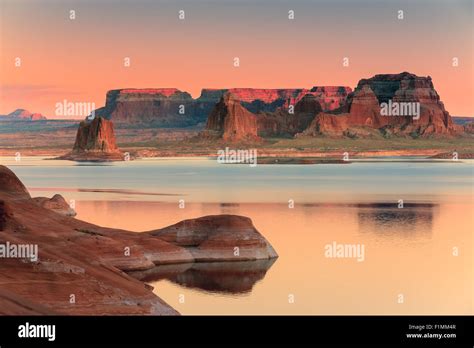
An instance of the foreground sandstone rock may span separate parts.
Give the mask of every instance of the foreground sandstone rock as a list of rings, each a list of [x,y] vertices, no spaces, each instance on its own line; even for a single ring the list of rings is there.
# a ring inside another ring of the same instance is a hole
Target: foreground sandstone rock
[[[249,218],[241,216],[231,215],[216,215],[181,221],[174,225],[161,229],[149,232],[150,235],[160,237],[160,239],[178,246],[186,247],[196,261],[239,261],[263,259],[269,259],[277,257],[276,252],[266,240],[255,228]]]
[[[124,154],[117,148],[114,130],[113,123],[101,117],[96,117],[91,121],[87,120],[81,122],[78,129],[74,146],[72,152],[64,156],[60,157],[60,159],[79,161],[120,161],[124,160]]]
[[[11,194],[12,199],[21,199],[30,198],[30,194],[26,188],[23,184],[10,169],[4,166],[0,165],[0,192],[7,194]]]
[[[187,220],[183,222],[199,231],[195,237],[190,229],[184,229],[192,245],[183,245],[180,238],[173,239],[173,231],[180,230],[179,224],[147,233],[137,233],[102,227],[78,220],[43,207],[30,197],[23,184],[8,168],[0,165],[0,244],[38,245],[38,260],[0,257],[0,314],[48,314],[52,313],[88,315],[141,314],[170,315],[179,314],[153,293],[151,287],[123,272],[145,271],[160,265],[187,264],[208,259],[215,261],[228,260],[237,261],[275,258],[276,254],[269,244],[255,229],[249,219],[232,216],[218,216]],[[229,258],[236,246],[243,249],[241,257]],[[227,232],[230,227],[232,235]]]
[[[76,212],[69,205],[61,195],[57,194],[51,198],[43,197],[36,197],[32,199],[42,207],[56,212],[63,215],[68,216],[76,216]]]

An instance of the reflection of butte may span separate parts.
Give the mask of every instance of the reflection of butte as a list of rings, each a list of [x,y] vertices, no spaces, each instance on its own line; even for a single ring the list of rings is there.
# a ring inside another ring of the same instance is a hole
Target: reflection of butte
[[[385,235],[395,235],[403,236],[405,232],[410,234],[405,237],[423,234],[430,234],[432,230],[434,210],[439,205],[431,203],[404,203],[403,208],[398,208],[398,203],[370,203],[366,204],[357,204],[358,209],[358,213],[359,230],[373,232]]]
[[[168,265],[158,266],[151,270],[129,273],[134,277],[140,280],[148,283],[164,279],[188,288],[193,288],[213,292],[227,293],[234,294],[250,292],[255,284],[264,278],[267,272],[276,260],[274,259],[267,260],[245,261],[240,262],[198,263],[174,265]]]

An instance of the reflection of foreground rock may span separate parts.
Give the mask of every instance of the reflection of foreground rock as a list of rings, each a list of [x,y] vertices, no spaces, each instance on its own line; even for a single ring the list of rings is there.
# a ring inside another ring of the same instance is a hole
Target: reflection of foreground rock
[[[177,312],[155,295],[150,287],[123,272],[152,269],[157,265],[195,262],[201,260],[211,259],[215,261],[228,260],[237,261],[275,258],[276,254],[268,243],[253,226],[249,218],[232,216],[217,216],[185,221],[199,230],[197,238],[193,237],[191,231],[185,230],[192,241],[202,241],[191,246],[182,244],[180,237],[175,240],[171,237],[179,224],[149,233],[137,233],[102,227],[77,220],[41,206],[31,198],[25,188],[14,174],[6,167],[0,165],[0,244],[38,245],[38,261],[0,257],[0,314],[43,313],[80,314],[177,314]],[[241,251],[239,255],[231,257],[236,247]],[[231,236],[226,232],[229,227],[232,231]],[[177,237],[181,235],[178,228]]]
[[[144,271],[132,272],[131,275],[140,280],[147,282],[157,281],[163,279],[167,279],[177,284],[190,288],[195,288],[207,291],[225,293],[236,294],[250,292],[255,284],[264,278],[267,272],[276,260],[274,259],[267,259],[253,261],[198,263],[174,265],[166,265],[158,266],[152,269]]]

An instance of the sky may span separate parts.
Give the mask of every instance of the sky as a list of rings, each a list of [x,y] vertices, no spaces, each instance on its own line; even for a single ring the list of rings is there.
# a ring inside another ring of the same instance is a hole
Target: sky
[[[111,89],[174,87],[198,97],[202,88],[254,87],[259,88],[310,88],[317,85],[340,85],[354,88],[359,80],[376,74],[408,71],[421,76],[431,76],[435,87],[450,114],[454,116],[474,116],[473,59],[473,2],[469,0],[386,0],[320,0],[219,0],[133,0],[120,1],[104,0],[0,0],[0,114],[7,114],[18,108],[42,113],[51,118],[65,118],[54,114],[58,103],[69,102],[94,103],[98,107],[104,105],[106,92]],[[234,57],[239,57],[240,67],[234,67]],[[290,10],[294,10],[294,19],[287,18]],[[344,57],[349,58],[349,66],[343,66]],[[184,19],[179,18],[179,10],[184,10]],[[453,58],[457,58],[459,66],[453,66]],[[75,19],[70,18],[71,10],[75,11]],[[403,19],[399,19],[399,10],[403,10]],[[124,65],[127,56],[131,66]]]

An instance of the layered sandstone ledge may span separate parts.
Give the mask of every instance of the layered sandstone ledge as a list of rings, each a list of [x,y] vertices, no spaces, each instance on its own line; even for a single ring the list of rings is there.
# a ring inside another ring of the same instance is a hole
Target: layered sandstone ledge
[[[283,109],[288,109],[289,105],[294,105],[301,100],[304,96],[309,94],[315,97],[321,105],[325,112],[339,108],[344,102],[351,91],[350,87],[340,86],[316,86],[310,89],[303,88],[277,89],[247,88],[213,89],[202,89],[200,96],[195,99],[187,92],[172,88],[152,88],[138,89],[130,88],[107,91],[105,106],[95,110],[95,115],[111,120],[122,127],[126,126],[183,127],[193,126],[205,123],[212,110],[225,94],[230,93],[238,99],[246,109],[252,113],[263,112],[273,112]]]
[[[38,245],[38,260],[34,262],[15,258],[0,258],[0,314],[14,315],[23,314],[124,315],[150,314],[155,315],[174,315],[178,313],[153,293],[152,288],[124,272],[141,272],[154,269],[157,265],[187,264],[199,262],[270,260],[278,256],[268,242],[255,228],[250,219],[241,216],[229,215],[208,216],[196,219],[186,220],[172,226],[144,233],[138,233],[102,227],[72,218],[70,212],[59,197],[51,199],[32,199],[25,187],[12,171],[0,165],[0,244],[13,243],[19,245]],[[76,303],[70,303],[73,297]]]

